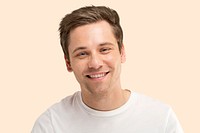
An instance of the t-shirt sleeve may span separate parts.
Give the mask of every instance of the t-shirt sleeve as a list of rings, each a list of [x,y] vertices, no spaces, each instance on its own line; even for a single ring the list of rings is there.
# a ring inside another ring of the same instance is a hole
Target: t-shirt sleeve
[[[180,123],[177,118],[173,110],[171,108],[168,115],[168,119],[167,120],[165,133],[184,133],[184,132],[180,124]]]
[[[31,133],[54,133],[51,120],[50,117],[48,110],[47,112],[43,113],[36,121],[32,129]]]

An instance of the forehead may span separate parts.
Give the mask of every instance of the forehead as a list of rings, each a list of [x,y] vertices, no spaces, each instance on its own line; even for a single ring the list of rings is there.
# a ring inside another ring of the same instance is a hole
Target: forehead
[[[90,46],[93,45],[101,44],[106,42],[115,43],[117,42],[115,36],[114,36],[112,28],[108,22],[104,21],[100,21],[98,22],[89,24],[81,26],[78,27],[74,29],[70,32],[69,45],[69,49],[80,45]]]

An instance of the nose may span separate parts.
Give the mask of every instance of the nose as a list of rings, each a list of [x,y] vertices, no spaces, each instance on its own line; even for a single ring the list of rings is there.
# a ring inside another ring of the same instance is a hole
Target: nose
[[[92,54],[89,59],[88,64],[88,68],[93,69],[98,69],[102,67],[103,66],[103,62],[100,56],[96,54]]]

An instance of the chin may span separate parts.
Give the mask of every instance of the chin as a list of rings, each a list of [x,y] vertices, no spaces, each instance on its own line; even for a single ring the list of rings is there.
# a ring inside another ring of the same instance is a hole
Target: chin
[[[110,87],[97,87],[91,91],[93,92],[91,93],[98,95],[107,95],[108,94],[110,89],[108,88]]]

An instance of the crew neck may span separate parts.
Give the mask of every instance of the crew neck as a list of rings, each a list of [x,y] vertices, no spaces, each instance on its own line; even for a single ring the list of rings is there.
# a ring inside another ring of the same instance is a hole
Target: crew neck
[[[82,99],[81,93],[80,91],[76,94],[78,95],[77,97],[78,103],[83,110],[87,113],[94,116],[99,117],[109,117],[114,116],[120,114],[128,109],[130,105],[132,105],[136,100],[136,94],[134,93],[130,90],[128,91],[130,91],[130,95],[129,98],[126,103],[121,106],[120,107],[113,110],[107,111],[100,111],[93,109],[89,107],[84,103]]]

